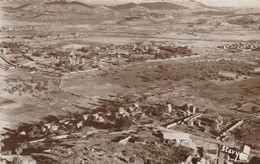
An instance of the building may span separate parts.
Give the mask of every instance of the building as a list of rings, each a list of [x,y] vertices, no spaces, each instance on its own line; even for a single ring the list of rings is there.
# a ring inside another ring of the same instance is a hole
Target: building
[[[175,143],[185,146],[189,146],[190,140],[190,135],[188,133],[178,132],[164,132],[162,133],[163,135],[163,139],[168,140],[172,140],[177,142]]]
[[[191,113],[194,114],[196,113],[196,107],[193,106],[191,109]]]
[[[231,131],[241,125],[244,121],[245,120],[241,120],[239,121],[228,129],[227,132],[230,131]]]
[[[86,114],[87,115],[83,115],[83,118],[85,121],[88,120],[88,115]]]
[[[242,149],[239,155],[239,160],[246,161],[248,161],[248,159],[250,152],[251,148],[249,146],[245,145],[242,147]]]
[[[201,125],[201,120],[196,120],[195,124],[200,127]]]
[[[174,122],[169,124],[165,127],[169,128],[173,127],[177,125],[177,122]]]
[[[172,110],[172,105],[171,104],[167,104],[167,110],[170,114],[171,113],[173,109]]]
[[[250,152],[251,148],[249,146],[245,145],[244,145],[242,149],[242,152],[248,155],[250,154]]]
[[[194,121],[191,120],[187,122],[188,126],[194,126]]]
[[[50,128],[54,131],[57,131],[59,127],[60,126],[54,125]]]

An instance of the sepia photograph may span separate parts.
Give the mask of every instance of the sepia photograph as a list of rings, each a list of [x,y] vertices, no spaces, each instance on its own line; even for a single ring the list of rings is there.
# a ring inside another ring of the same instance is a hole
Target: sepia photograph
[[[260,0],[0,0],[0,164],[260,164]]]

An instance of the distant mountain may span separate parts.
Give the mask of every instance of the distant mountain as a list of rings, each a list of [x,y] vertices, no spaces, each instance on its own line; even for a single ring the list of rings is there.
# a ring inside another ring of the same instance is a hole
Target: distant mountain
[[[53,2],[49,2],[33,4],[28,4],[22,5],[18,7],[3,7],[2,9],[6,10],[10,12],[14,11],[19,12],[17,11],[24,12],[29,12],[41,14],[52,13],[61,13],[80,14],[89,14],[93,12],[94,7],[80,2],[73,1],[73,2],[60,1],[57,1]]]
[[[45,5],[58,5],[73,6],[78,6],[82,7],[93,8],[93,6],[88,5],[84,3],[75,1],[70,2],[62,1],[56,1],[52,2],[46,2]]]
[[[124,10],[128,9],[126,10],[139,6],[137,4],[133,3],[126,3],[128,4],[117,5],[111,6],[107,6],[110,8],[116,10]]]
[[[137,7],[144,7],[151,10],[177,10],[186,9],[186,7],[179,5],[173,4],[175,3],[161,2],[154,2],[150,3],[141,3],[139,4],[133,3],[121,4],[123,5],[108,6],[112,9],[117,10],[127,10]]]
[[[9,10],[19,10],[24,8],[25,7],[29,6],[31,4],[25,4],[17,7],[13,7],[5,6],[7,7],[2,7],[2,9]]]
[[[128,3],[124,4],[107,6],[105,5],[91,5],[84,3],[76,1],[70,1],[72,2],[64,1],[28,1],[24,1],[24,3],[14,3],[13,1],[8,4],[1,7],[0,8],[4,12],[5,16],[12,17],[20,19],[26,18],[27,19],[55,19],[80,19],[86,16],[92,15],[99,16],[114,14],[119,17],[130,13],[130,16],[139,15],[143,15],[147,17],[140,17],[143,19],[147,19],[149,14],[160,11],[160,13],[177,11],[180,11],[184,13],[188,13],[208,15],[221,15],[221,14],[218,8],[213,8],[193,0],[177,1],[177,0],[173,3],[167,2],[157,2],[135,3]]]
[[[186,7],[178,5],[173,3],[163,2],[156,2],[152,3],[143,3],[139,4],[140,6],[145,7],[152,10],[176,10],[187,9]]]
[[[183,0],[185,1],[179,0],[173,0],[172,2],[177,5],[184,6],[189,9],[218,9],[215,7],[209,6],[197,1],[198,0]]]
[[[200,7],[202,8],[213,9],[218,8],[216,7],[209,6],[195,0],[190,0],[190,2],[196,4]]]

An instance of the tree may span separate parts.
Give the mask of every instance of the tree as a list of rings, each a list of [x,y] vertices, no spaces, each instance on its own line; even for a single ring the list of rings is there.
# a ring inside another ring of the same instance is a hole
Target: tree
[[[40,52],[35,52],[31,55],[34,56],[38,57],[42,55]]]
[[[122,116],[116,120],[115,128],[120,131],[127,130],[132,126],[132,122],[128,116]]]
[[[253,106],[251,109],[252,113],[254,113],[258,112],[258,107],[257,106]]]
[[[42,136],[42,132],[41,131],[37,126],[33,126],[28,134],[29,139],[30,138],[34,138],[41,137]]]
[[[163,112],[160,108],[154,108],[151,113],[152,115],[156,116],[160,116],[164,113]]]
[[[132,163],[136,162],[135,161],[135,156],[134,158],[133,156],[129,158],[129,162]]]

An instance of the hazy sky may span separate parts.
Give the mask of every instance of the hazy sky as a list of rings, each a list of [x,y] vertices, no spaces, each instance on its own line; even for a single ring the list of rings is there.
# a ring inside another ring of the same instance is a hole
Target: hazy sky
[[[197,0],[197,1],[208,5],[215,6],[219,6],[236,7],[260,7],[260,1],[258,0]]]
[[[260,0],[195,0],[202,3],[203,3],[207,5],[213,6],[217,6],[234,7],[259,7],[260,9]],[[105,4],[112,4],[121,3],[136,2],[134,3],[143,2],[148,2],[163,1],[167,2],[182,1],[190,1],[188,0],[77,0],[79,1],[87,3]]]

